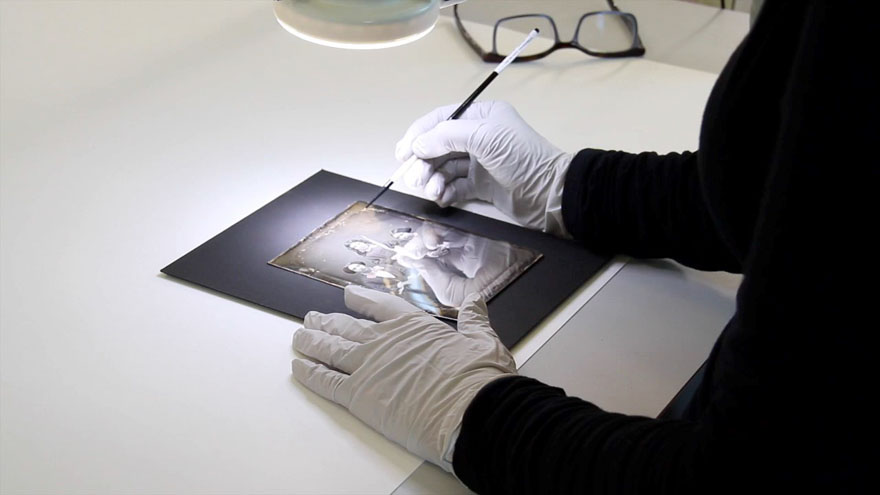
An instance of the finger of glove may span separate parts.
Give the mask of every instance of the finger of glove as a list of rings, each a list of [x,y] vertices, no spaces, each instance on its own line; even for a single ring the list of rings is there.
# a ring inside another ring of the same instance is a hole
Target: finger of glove
[[[462,201],[481,199],[481,194],[477,191],[473,181],[469,178],[458,178],[446,185],[442,196],[435,202],[443,208]]]
[[[402,138],[397,143],[395,149],[395,155],[396,159],[402,162],[408,159],[413,155],[412,148],[412,143],[417,137],[431,129],[439,123],[446,120],[456,108],[456,105],[446,105],[437,108],[420,117],[413,122],[409,127]]]
[[[424,190],[425,196],[429,199],[438,202],[443,197],[450,182],[468,174],[470,158],[455,158],[447,161],[442,165],[434,170],[430,178],[425,185]]]
[[[491,326],[489,318],[487,305],[479,293],[474,293],[467,296],[460,307],[458,317],[458,329],[459,333],[475,339],[499,341],[497,335]]]
[[[312,311],[307,313],[303,321],[303,325],[306,329],[323,331],[329,334],[338,336],[350,341],[358,343],[365,343],[375,338],[374,322],[367,320],[355,318],[349,315],[339,313],[327,314]]]
[[[331,369],[324,365],[319,363],[315,363],[304,359],[294,359],[292,362],[292,373],[295,378],[306,387],[324,398],[340,404],[346,408],[349,406],[348,401],[344,394],[337,394],[337,392],[348,377],[347,375]]]
[[[410,158],[413,154],[412,144],[415,139],[432,129],[438,124],[447,120],[457,108],[459,104],[452,104],[436,108],[413,122],[395,146],[395,158],[402,162]],[[470,105],[458,120],[486,119],[494,110],[510,106],[502,102],[480,101]]]
[[[351,374],[362,363],[358,362],[358,355],[356,351],[361,345],[357,343],[322,331],[304,328],[295,332],[293,344],[295,349],[305,355],[346,373]]]
[[[403,176],[404,183],[412,189],[418,189],[424,187],[434,172],[435,168],[437,168],[436,164],[427,161],[416,159],[414,161],[406,171]]]
[[[447,179],[447,183],[455,179],[467,177],[469,173],[471,161],[470,157],[465,154],[460,154],[462,155],[452,157],[446,161],[439,167],[438,171],[442,173]]]
[[[438,124],[432,129],[424,133],[414,140],[412,144],[412,151],[418,157],[425,160],[444,156],[453,153],[467,153],[473,156],[482,156],[483,150],[473,148],[471,138],[485,121],[479,120],[456,120],[454,121],[445,121]]]
[[[441,172],[435,172],[425,185],[423,191],[426,198],[430,200],[435,201],[442,197],[446,187],[446,178]]]
[[[404,314],[422,312],[419,308],[394,295],[354,285],[348,285],[344,291],[344,299],[347,307],[376,321],[380,322],[389,320]]]

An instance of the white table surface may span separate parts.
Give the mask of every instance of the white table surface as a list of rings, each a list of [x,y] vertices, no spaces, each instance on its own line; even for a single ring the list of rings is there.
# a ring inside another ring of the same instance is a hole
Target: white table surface
[[[290,379],[291,335],[299,321],[161,277],[157,270],[323,168],[380,185],[395,167],[392,147],[411,120],[437,105],[462,100],[490,69],[476,59],[446,19],[427,37],[409,46],[374,52],[349,52],[314,46],[295,39],[276,25],[269,1],[60,1],[0,1],[0,392],[0,493],[391,493],[421,462],[366,427],[345,411],[313,395]],[[701,111],[715,76],[645,60],[596,61],[574,53],[561,53],[539,63],[510,67],[484,97],[510,100],[533,126],[559,146],[573,151],[586,146],[659,152],[696,148]],[[515,350],[520,365],[623,265],[619,262],[587,286]],[[668,355],[698,365],[706,349],[684,344]],[[597,402],[628,413],[634,408],[598,391]],[[672,390],[688,376],[671,376],[666,385]],[[497,218],[491,207],[468,208]]]

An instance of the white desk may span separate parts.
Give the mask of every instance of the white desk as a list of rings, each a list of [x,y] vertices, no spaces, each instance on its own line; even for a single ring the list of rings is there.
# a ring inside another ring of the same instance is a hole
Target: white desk
[[[461,100],[485,75],[487,67],[476,59],[447,20],[417,44],[378,52],[346,52],[305,44],[287,34],[274,22],[270,1],[111,2],[62,0],[0,3],[0,309],[0,489],[2,493],[391,493],[421,462],[367,428],[343,410],[307,392],[289,378],[290,338],[298,321],[160,277],[157,270],[322,168],[380,184],[393,169],[392,147],[412,119],[436,105]],[[643,60],[599,61],[563,52],[544,62],[511,67],[484,96],[510,100],[539,131],[566,149],[594,146],[632,150],[678,150],[696,147],[700,115],[715,76]],[[604,282],[600,280],[584,290],[515,352],[521,364]],[[700,364],[706,349],[685,343],[655,356],[671,362]],[[611,391],[590,398],[609,408],[635,412]],[[666,390],[674,391],[688,375],[661,376]],[[635,383],[631,398],[656,389],[657,383]],[[650,328],[626,328],[631,341]],[[603,354],[603,339],[597,339],[592,353]],[[489,207],[473,209],[497,217]]]

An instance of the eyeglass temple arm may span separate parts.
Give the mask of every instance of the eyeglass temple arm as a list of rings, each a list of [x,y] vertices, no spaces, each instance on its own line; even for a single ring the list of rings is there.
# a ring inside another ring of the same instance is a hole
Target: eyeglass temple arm
[[[501,60],[496,60],[480,47],[464,27],[458,13],[458,6],[456,5],[453,10],[455,22],[461,34],[465,40],[471,47],[481,58],[484,62],[496,62]]]

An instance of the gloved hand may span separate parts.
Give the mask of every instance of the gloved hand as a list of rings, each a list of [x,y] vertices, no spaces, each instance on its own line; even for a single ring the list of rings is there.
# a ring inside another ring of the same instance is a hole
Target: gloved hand
[[[348,307],[377,321],[358,319],[342,314],[307,313],[302,328],[294,334],[294,349],[314,360],[294,359],[291,365],[295,378],[316,393],[343,406],[364,422],[411,452],[452,473],[452,454],[463,414],[476,393],[487,383],[500,377],[516,373],[514,360],[490,327],[485,302],[476,298],[469,298],[460,309],[457,331],[396,296],[355,286],[347,286],[345,290],[345,302]]]
[[[395,155],[402,162],[417,157],[404,176],[404,182],[443,206],[465,200],[477,199],[493,203],[497,208],[523,225],[568,238],[562,218],[561,207],[565,176],[573,156],[557,148],[531,128],[508,103],[487,101],[472,104],[457,121],[446,120],[457,106],[453,105],[438,108],[415,121],[397,144]]]

